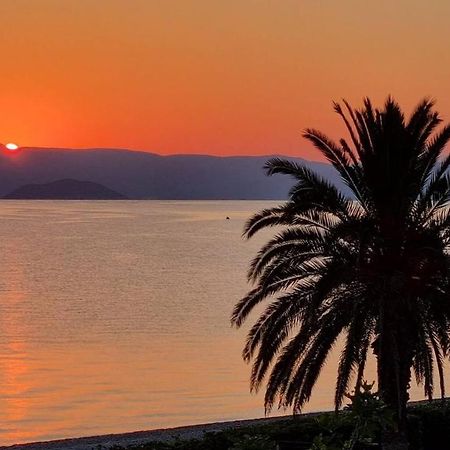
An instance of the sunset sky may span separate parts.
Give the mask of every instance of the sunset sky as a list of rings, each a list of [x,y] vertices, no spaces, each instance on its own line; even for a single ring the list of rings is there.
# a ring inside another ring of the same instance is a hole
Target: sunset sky
[[[224,155],[280,153],[318,159],[318,155],[299,135],[303,128],[313,126],[335,136],[342,131],[338,118],[332,111],[331,100],[345,97],[357,106],[365,95],[379,102],[392,93],[408,111],[423,96],[433,96],[444,118],[450,122],[450,2],[442,0],[426,2],[418,0],[384,0],[373,2],[356,0],[86,0],[1,0],[0,5],[1,28],[0,49],[2,68],[0,75],[0,97],[1,101],[0,142],[16,142],[22,146],[128,148],[165,154],[182,153],[202,153]]]

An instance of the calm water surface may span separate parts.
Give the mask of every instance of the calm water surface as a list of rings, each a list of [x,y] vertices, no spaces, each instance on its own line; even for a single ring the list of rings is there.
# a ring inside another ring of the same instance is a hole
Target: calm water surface
[[[0,444],[120,432],[260,416],[264,414],[261,395],[251,395],[248,388],[249,368],[240,358],[246,328],[238,331],[230,328],[229,318],[233,305],[248,289],[245,276],[249,261],[270,233],[245,242],[241,237],[244,222],[253,213],[271,203],[267,202],[170,202],[148,201],[87,202],[67,201],[0,201],[0,268]],[[328,409],[332,405],[336,358],[332,357],[306,410]],[[414,396],[420,398],[420,391],[416,390]]]

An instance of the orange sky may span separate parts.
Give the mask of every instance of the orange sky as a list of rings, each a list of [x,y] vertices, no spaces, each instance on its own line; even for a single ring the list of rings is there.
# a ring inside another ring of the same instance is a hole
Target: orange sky
[[[13,141],[25,146],[96,147],[132,148],[160,153],[257,154],[283,153],[317,159],[318,155],[299,136],[303,127],[314,126],[335,136],[341,129],[338,119],[332,112],[330,101],[344,97],[357,105],[366,94],[379,102],[390,92],[409,110],[423,96],[430,95],[438,100],[438,108],[450,122],[450,29],[448,25],[450,2],[439,0],[427,2],[416,0],[376,1],[294,0],[15,0],[0,2],[0,54],[1,58],[0,93],[2,111],[0,123],[0,142]]]

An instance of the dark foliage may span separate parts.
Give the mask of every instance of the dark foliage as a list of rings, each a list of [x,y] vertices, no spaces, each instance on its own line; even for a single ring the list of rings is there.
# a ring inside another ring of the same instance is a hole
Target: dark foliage
[[[326,413],[315,416],[298,417],[290,420],[280,420],[267,425],[251,426],[214,433],[208,433],[203,439],[180,441],[169,443],[160,443],[156,442],[127,447],[128,450],[251,450],[268,450],[275,447],[277,443],[283,448],[295,448],[312,449],[315,442],[320,443],[328,450],[335,448],[340,450],[351,441],[356,429],[355,416],[350,412],[336,415]],[[408,432],[410,444],[410,450],[446,450],[450,441],[450,407],[448,403],[433,402],[433,404],[408,407]],[[363,430],[359,429],[362,438],[379,435],[379,430],[371,428],[374,422],[379,422],[378,406],[375,406],[375,412],[368,417],[370,424]],[[364,439],[360,439],[353,448],[357,450],[372,449],[376,448],[376,438],[371,444],[367,438],[364,445]],[[374,409],[374,401],[371,399],[371,403],[359,417],[365,417],[367,412]],[[125,450],[125,446],[108,447],[108,450]],[[95,450],[106,450],[105,446]]]
[[[440,386],[440,394],[444,396],[443,361],[449,350],[450,306],[449,264],[450,218],[447,206],[450,196],[449,157],[442,153],[450,137],[450,125],[436,130],[441,121],[430,100],[422,101],[407,120],[396,102],[389,97],[382,109],[375,109],[367,98],[361,110],[355,110],[347,103],[335,104],[335,109],[347,128],[350,140],[341,139],[337,144],[317,130],[307,129],[304,134],[334,167],[354,195],[350,199],[332,184],[301,164],[281,159],[272,159],[266,164],[267,173],[289,175],[295,180],[288,201],[280,206],[263,210],[248,221],[243,235],[249,238],[261,229],[276,226],[280,230],[260,251],[252,262],[248,277],[256,285],[236,306],[232,315],[232,324],[241,326],[255,306],[264,301],[270,302],[249,332],[243,355],[245,361],[252,361],[251,386],[254,391],[266,385],[265,404],[267,411],[276,405],[299,412],[309,399],[320,372],[340,336],[343,344],[338,370],[335,397],[336,409],[340,408],[353,379],[357,392],[361,386],[368,352],[373,351],[377,359],[379,391],[382,399],[395,413],[398,427],[405,430],[409,382],[413,371],[417,382],[423,384],[426,396],[432,398],[435,388],[433,381],[436,368]]]

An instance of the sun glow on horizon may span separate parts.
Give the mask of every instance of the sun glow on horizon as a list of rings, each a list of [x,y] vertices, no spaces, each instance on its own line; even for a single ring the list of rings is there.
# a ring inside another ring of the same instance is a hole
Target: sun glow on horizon
[[[14,151],[18,150],[19,146],[13,143],[8,143],[4,146],[10,151]]]

